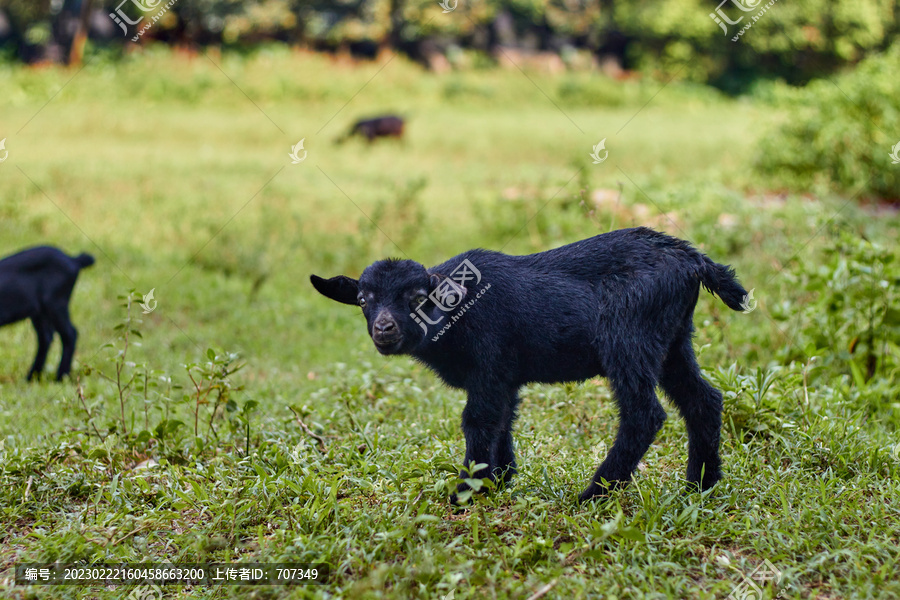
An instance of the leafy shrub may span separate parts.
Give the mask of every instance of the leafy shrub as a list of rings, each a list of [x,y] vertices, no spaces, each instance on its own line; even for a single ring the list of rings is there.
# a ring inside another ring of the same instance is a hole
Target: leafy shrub
[[[895,383],[900,372],[900,269],[896,248],[882,246],[842,230],[822,250],[822,264],[802,266],[794,277],[796,285],[808,294],[808,299],[801,304],[798,315],[790,302],[774,306],[773,317],[781,321],[799,321],[792,352],[802,352],[808,357],[816,357],[816,368],[810,375],[810,384],[836,386],[851,403],[862,411],[900,424],[900,392]],[[799,358],[798,354],[789,353],[785,360]]]
[[[834,352],[833,357],[851,369],[858,384],[877,375],[887,375],[899,366],[897,352],[900,335],[900,269],[894,249],[884,247],[843,231],[838,238],[825,249],[825,264],[815,267],[805,267],[801,274],[805,289],[813,294],[814,300],[805,306],[803,334],[818,347],[831,347]]]
[[[900,200],[900,168],[892,164],[890,153],[900,131],[900,43],[886,53],[863,61],[856,70],[832,81],[816,81],[802,90],[782,89],[775,94],[777,102],[787,109],[787,119],[762,138],[756,166],[761,175],[791,188],[808,189],[818,184],[829,184],[844,192]]]

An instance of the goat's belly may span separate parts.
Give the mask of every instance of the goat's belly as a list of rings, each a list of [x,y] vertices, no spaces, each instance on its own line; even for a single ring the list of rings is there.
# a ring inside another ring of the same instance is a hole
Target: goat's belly
[[[527,382],[544,383],[556,383],[581,381],[598,376],[605,376],[596,352],[590,346],[582,345],[558,348],[548,353],[538,353],[525,357],[522,363],[525,368],[522,373]]]

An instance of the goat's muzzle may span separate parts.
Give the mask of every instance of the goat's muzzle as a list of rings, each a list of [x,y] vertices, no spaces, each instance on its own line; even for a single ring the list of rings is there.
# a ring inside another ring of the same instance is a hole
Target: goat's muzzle
[[[394,319],[387,312],[381,312],[373,323],[372,338],[379,352],[388,353],[393,349],[401,344],[403,337],[398,325]]]

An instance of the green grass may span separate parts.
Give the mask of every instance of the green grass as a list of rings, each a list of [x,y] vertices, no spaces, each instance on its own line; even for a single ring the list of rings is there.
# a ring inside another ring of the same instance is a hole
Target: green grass
[[[0,132],[11,155],[0,167],[0,254],[41,242],[95,254],[98,264],[82,273],[72,302],[84,405],[73,382],[24,384],[35,343],[28,323],[0,328],[0,569],[23,561],[328,562],[333,571],[325,587],[169,589],[180,598],[307,598],[526,598],[550,584],[544,598],[723,598],[765,559],[784,573],[780,585],[767,588],[765,597],[897,598],[900,474],[898,350],[885,312],[883,342],[866,338],[869,314],[897,300],[896,214],[878,216],[838,195],[812,198],[773,192],[750,171],[756,140],[776,109],[677,83],[615,82],[585,74],[557,77],[490,70],[431,76],[398,58],[386,65],[352,65],[270,49],[247,58],[213,56],[228,78],[207,58],[152,53],[119,63],[96,62],[79,73],[0,66]],[[378,257],[404,255],[432,265],[472,246],[530,253],[631,224],[652,225],[691,240],[717,260],[733,264],[761,303],[750,315],[732,313],[708,295],[698,304],[696,342],[707,377],[726,394],[723,482],[706,494],[684,494],[686,432],[674,409],[631,486],[604,501],[581,507],[574,500],[615,436],[616,414],[605,382],[527,387],[515,436],[521,471],[512,486],[475,500],[469,512],[453,513],[446,500],[464,451],[458,420],[465,398],[409,359],[378,357],[356,310],[328,302],[307,284],[309,273],[354,275]],[[356,117],[388,110],[409,116],[405,142],[331,144]],[[244,367],[225,381],[212,375],[195,439],[193,411],[198,408],[184,364],[208,363],[207,348],[237,353]],[[121,357],[122,296],[132,287],[142,294],[155,287],[158,309],[128,324],[142,333]],[[0,581],[4,598],[122,598],[130,589],[17,588]],[[149,381],[126,390],[124,425],[114,375],[116,366]],[[874,377],[859,377],[859,347],[879,356]],[[883,253],[841,245],[841,234],[884,245]],[[290,165],[289,148],[303,137],[309,154],[302,164]],[[587,153],[604,137],[610,156],[593,166]],[[161,464],[145,471],[132,468],[149,457]],[[156,429],[166,417],[184,426]]]

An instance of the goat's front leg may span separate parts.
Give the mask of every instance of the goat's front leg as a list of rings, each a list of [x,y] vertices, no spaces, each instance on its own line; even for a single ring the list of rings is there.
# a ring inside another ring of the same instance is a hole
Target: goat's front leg
[[[462,427],[466,441],[466,451],[460,478],[488,479],[495,482],[500,475],[507,481],[515,469],[511,434],[512,422],[515,415],[514,404],[509,398],[515,398],[515,393],[508,390],[492,390],[492,392],[480,392],[470,391],[467,403],[462,416]],[[467,483],[459,483],[456,492],[461,492],[471,489]],[[486,465],[473,472],[469,470],[473,464]],[[455,493],[451,499],[453,503],[457,502]]]

